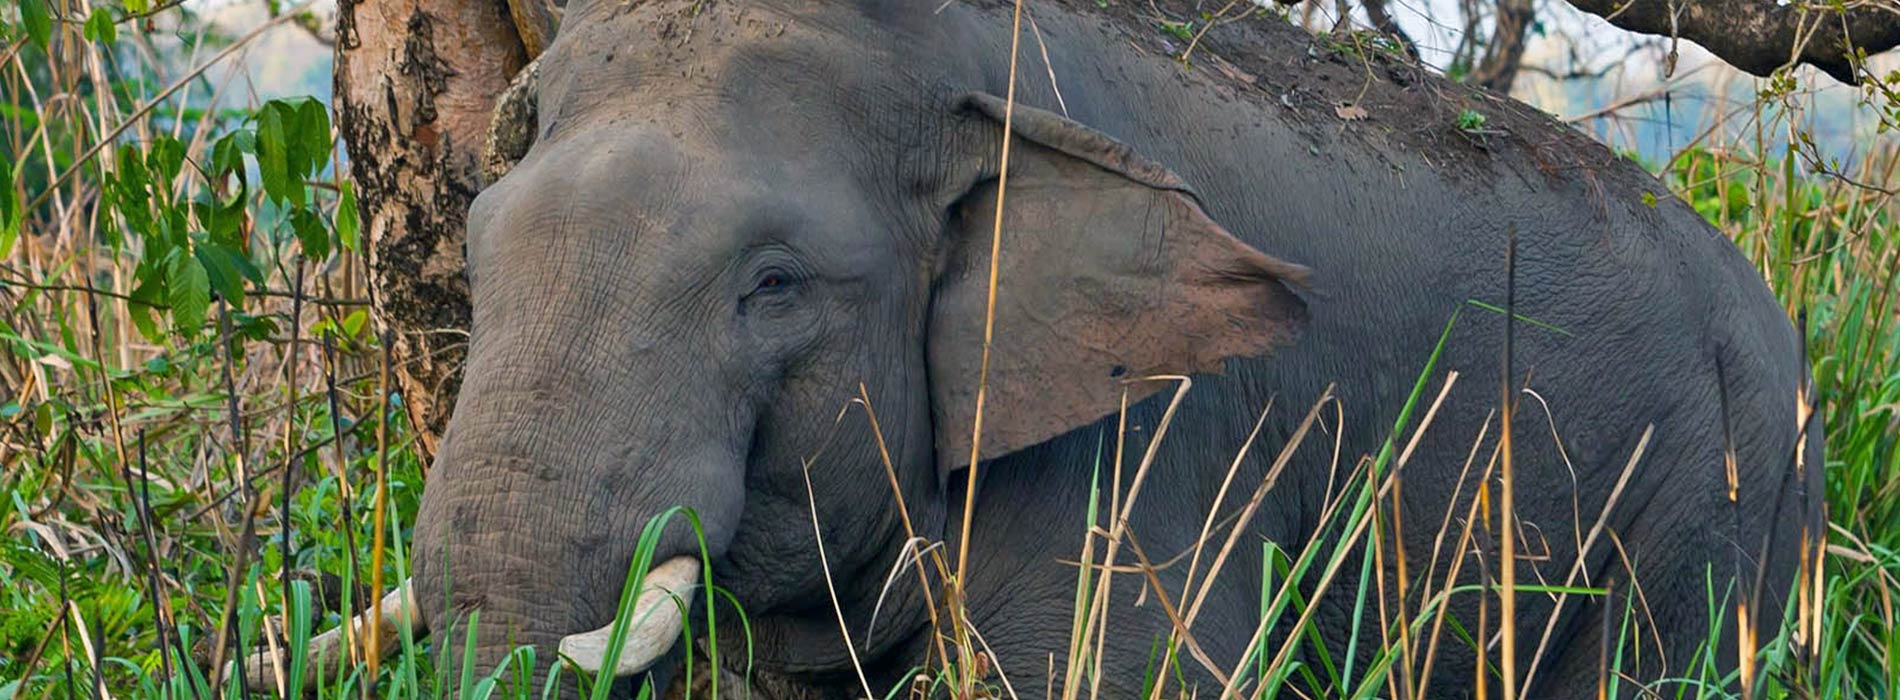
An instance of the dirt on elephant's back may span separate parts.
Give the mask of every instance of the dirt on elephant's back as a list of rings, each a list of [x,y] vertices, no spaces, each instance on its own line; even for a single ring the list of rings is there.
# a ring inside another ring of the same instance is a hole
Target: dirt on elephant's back
[[[1216,13],[1222,4],[1179,0],[1054,0],[1077,14],[1101,17],[1137,51],[1170,58],[1201,77],[1234,86],[1236,94],[1265,108],[1292,115],[1287,121],[1323,140],[1353,140],[1396,163],[1399,152],[1421,157],[1439,174],[1452,179],[1491,178],[1506,172],[1549,182],[1587,180],[1596,195],[1635,199],[1660,190],[1655,179],[1637,165],[1551,115],[1509,97],[1450,80],[1369,36],[1316,36],[1247,0],[1229,4],[1226,17]],[[1011,11],[1014,0],[978,0],[1001,12]]]

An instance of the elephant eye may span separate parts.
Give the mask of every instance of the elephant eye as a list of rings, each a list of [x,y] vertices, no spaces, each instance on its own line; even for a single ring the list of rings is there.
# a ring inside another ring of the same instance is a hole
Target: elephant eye
[[[781,268],[774,267],[763,270],[757,275],[751,291],[746,294],[747,298],[782,294],[796,287],[797,278],[791,273]]]

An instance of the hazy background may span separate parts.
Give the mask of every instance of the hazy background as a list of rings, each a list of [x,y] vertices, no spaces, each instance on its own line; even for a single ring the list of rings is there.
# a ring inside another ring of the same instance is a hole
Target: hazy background
[[[1572,123],[1614,148],[1631,151],[1652,165],[1711,131],[1701,145],[1720,147],[1739,135],[1752,144],[1758,123],[1765,123],[1764,143],[1786,143],[1786,122],[1757,118],[1756,94],[1762,81],[1725,65],[1695,44],[1681,40],[1676,74],[1666,79],[1663,66],[1671,44],[1669,38],[1641,36],[1618,29],[1559,0],[1540,0],[1513,96]],[[247,49],[241,59],[207,72],[212,83],[229,83],[232,97],[263,99],[308,94],[327,101],[331,93],[331,48],[326,43],[335,0],[317,0],[311,6],[324,21],[318,30],[287,24],[274,28]],[[1801,67],[1798,123],[1811,130],[1820,152],[1847,168],[1878,142],[1893,143],[1894,134],[1876,135],[1877,118],[1861,101],[1861,89],[1839,83],[1813,69]],[[1455,0],[1390,0],[1390,10],[1417,45],[1425,62],[1443,71],[1463,30]],[[268,17],[260,0],[187,0],[185,6],[205,15],[218,29],[235,35],[249,30]],[[1294,5],[1292,15],[1314,27],[1332,26],[1333,4]],[[1900,58],[1890,54],[1873,59],[1878,72],[1900,69]],[[194,37],[171,34],[172,48],[187,52]],[[1209,0],[1211,12],[1225,3]],[[1492,20],[1486,16],[1479,26],[1488,28]]]

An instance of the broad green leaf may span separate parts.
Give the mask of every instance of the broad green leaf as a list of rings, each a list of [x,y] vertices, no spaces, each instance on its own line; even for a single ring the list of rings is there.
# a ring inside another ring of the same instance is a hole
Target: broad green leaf
[[[148,167],[153,172],[155,183],[162,187],[168,187],[181,171],[185,155],[185,147],[183,143],[168,135],[161,134],[154,138],[148,147],[147,156]]]
[[[353,253],[362,253],[360,238],[360,222],[352,182],[348,180],[339,180],[340,195],[334,220],[336,231],[343,247]]]
[[[238,337],[253,340],[265,340],[277,335],[280,330],[274,318],[269,315],[255,316],[241,311],[232,313]]]
[[[255,151],[255,135],[250,129],[238,129],[219,138],[213,147],[212,152],[211,164],[214,176],[222,176],[235,173],[242,179],[244,172],[243,154]]]
[[[228,249],[205,241],[193,248],[194,255],[205,270],[210,288],[232,304],[241,307],[245,296],[244,284],[245,276],[236,262],[241,256]]]
[[[296,105],[297,116],[296,123],[303,140],[304,169],[299,175],[312,176],[322,171],[331,154],[332,145],[331,126],[327,108],[318,100],[306,98]]]
[[[116,43],[117,35],[117,26],[110,12],[103,6],[98,6],[93,9],[84,26],[83,36],[87,41],[104,43],[109,45]]]
[[[142,198],[148,190],[149,176],[145,158],[135,145],[128,143],[120,146],[116,155],[117,171],[119,184],[125,196],[137,195]]]
[[[330,238],[329,233],[320,217],[307,209],[300,208],[291,211],[289,217],[295,234],[303,248],[303,255],[308,260],[320,262],[327,259],[330,251]]]
[[[124,6],[128,12],[135,14],[142,14],[150,10],[150,4],[149,0],[124,0]]]
[[[260,176],[265,193],[274,200],[281,202],[289,201],[301,207],[301,187],[293,187],[289,154],[290,145],[280,110],[275,108],[276,103],[269,103],[259,111],[256,135],[256,149]]]
[[[130,295],[132,303],[127,303],[127,309],[133,323],[143,337],[156,344],[164,341],[163,331],[158,326],[155,312],[163,297],[163,277],[155,272],[157,268],[153,266],[153,272],[139,275],[139,284]],[[147,267],[141,264],[141,269]]]
[[[167,300],[172,310],[174,326],[183,335],[193,335],[203,326],[210,301],[210,285],[207,271],[195,256],[175,251],[167,272]]]
[[[163,342],[165,335],[158,325],[158,314],[152,313],[152,306],[144,306],[144,304],[127,304],[127,313],[131,318],[131,324],[139,330],[139,335],[152,342]]]
[[[107,216],[101,216],[98,221],[100,234],[110,249],[116,253],[123,251],[123,236],[116,218]],[[4,254],[0,254],[0,258],[4,258]]]
[[[22,24],[30,39],[43,50],[47,49],[50,41],[52,22],[47,0],[20,0],[19,4]]]
[[[358,309],[345,317],[342,321],[342,327],[346,338],[356,338],[364,326],[367,319],[366,311]]]
[[[242,249],[244,241],[243,223],[246,219],[245,200],[241,195],[227,203],[218,200],[216,194],[208,190],[192,202],[193,209],[211,241],[225,247]]]

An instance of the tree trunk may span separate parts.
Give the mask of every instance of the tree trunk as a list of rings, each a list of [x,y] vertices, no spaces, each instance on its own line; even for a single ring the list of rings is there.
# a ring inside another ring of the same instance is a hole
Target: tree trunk
[[[1470,74],[1470,81],[1508,96],[1521,66],[1528,41],[1528,32],[1533,21],[1534,7],[1531,0],[1499,0],[1496,4],[1496,20],[1490,43],[1482,60]]]
[[[371,251],[374,309],[380,326],[391,332],[393,357],[403,401],[425,461],[432,460],[459,385],[469,320],[469,297],[463,274],[464,217],[469,205],[483,184],[480,165],[493,102],[528,59],[507,0],[341,0],[338,5],[334,102]]]

